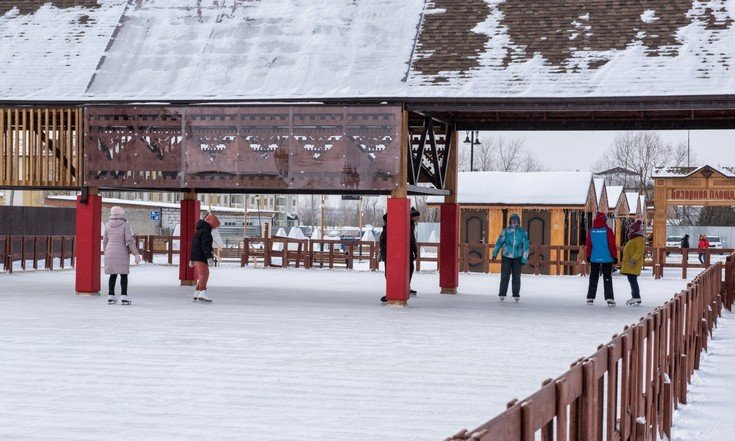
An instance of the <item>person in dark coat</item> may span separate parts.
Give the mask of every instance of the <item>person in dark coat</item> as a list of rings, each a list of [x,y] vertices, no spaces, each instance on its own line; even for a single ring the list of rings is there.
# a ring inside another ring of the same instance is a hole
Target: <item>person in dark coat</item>
[[[414,262],[417,256],[417,243],[415,233],[415,227],[421,213],[414,208],[411,208],[410,235],[410,250],[409,273],[409,285],[414,272]],[[379,242],[380,260],[385,261],[387,266],[387,214],[383,215],[384,226],[380,236]],[[418,292],[410,288],[409,289],[409,294],[415,296]],[[380,300],[385,303],[387,300],[387,296],[383,296]]]
[[[688,234],[685,234],[681,241],[681,247],[682,249],[690,247],[689,236]]]
[[[420,216],[420,212],[414,208],[411,208],[410,235],[410,249],[409,282],[409,286],[414,272],[414,264],[417,257],[417,242],[415,232],[416,228],[416,224],[418,221]],[[417,291],[410,289],[409,291],[410,295],[416,295]]]
[[[105,274],[109,274],[108,287],[108,304],[116,304],[115,288],[118,275],[120,275],[121,295],[122,304],[126,305],[131,303],[127,294],[130,255],[134,255],[136,264],[141,263],[141,257],[137,248],[131,228],[125,217],[125,210],[119,206],[111,207],[111,213],[103,237],[104,260]]]
[[[208,297],[206,292],[209,275],[209,266],[214,266],[216,262],[214,257],[212,243],[213,243],[212,230],[218,228],[220,224],[219,220],[214,214],[210,213],[203,218],[199,220],[196,225],[196,230],[191,244],[190,261],[189,265],[195,268],[197,283],[194,295],[194,301],[212,302],[212,298]]]
[[[612,278],[612,270],[613,264],[617,263],[617,251],[614,234],[611,228],[607,226],[607,214],[598,212],[593,222],[593,227],[587,232],[586,243],[586,256],[591,268],[589,279],[589,284],[587,296],[587,304],[592,305],[596,296],[597,287],[600,275],[602,273],[604,288],[604,295],[607,302],[608,306],[615,306]]]

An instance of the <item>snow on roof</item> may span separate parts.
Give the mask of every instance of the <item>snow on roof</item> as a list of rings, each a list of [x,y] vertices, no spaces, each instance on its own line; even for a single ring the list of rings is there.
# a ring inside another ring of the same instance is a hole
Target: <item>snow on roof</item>
[[[459,172],[458,177],[458,203],[463,204],[526,205],[549,205],[582,206],[587,204],[592,176],[592,172],[530,172],[526,173],[514,172]],[[428,197],[428,203],[441,203],[444,198],[436,196]]]
[[[0,8],[0,60],[0,99],[35,100],[82,100],[127,99],[145,101],[179,99],[217,100],[222,99],[265,100],[289,99],[415,97],[537,97],[715,95],[735,93],[734,57],[735,53],[735,6],[730,3],[680,0],[656,9],[650,2],[631,2],[611,9],[606,1],[564,2],[551,8],[542,2],[529,3],[518,0],[433,0],[333,0],[329,1],[155,0],[130,2],[123,0],[76,1],[88,6],[67,7],[73,0],[36,1],[8,11]]]
[[[102,197],[102,204],[126,205],[130,205],[147,207],[180,209],[180,204],[176,203],[168,203],[149,201],[133,200],[114,198],[110,198]],[[208,209],[208,210],[219,213],[236,213],[243,214],[243,208],[236,208],[216,206],[207,206],[203,204],[201,205],[202,210]],[[57,196],[47,196],[46,199],[64,201],[76,201],[77,195],[71,196],[55,195]],[[252,210],[248,210],[249,214]]]
[[[653,178],[684,178],[695,174],[704,169],[710,169],[719,173],[726,177],[735,177],[735,167],[725,166],[715,166],[707,164],[697,167],[687,167],[683,166],[669,167],[656,167],[653,172]]]
[[[602,178],[594,178],[595,194],[597,203],[599,206],[602,202],[603,191],[605,187],[604,179]],[[609,204],[609,199],[608,202]]]
[[[629,213],[632,214],[638,214],[639,194],[637,193],[631,192],[627,192],[626,191],[625,196],[627,200],[629,208]]]
[[[606,186],[606,188],[608,199],[609,208],[614,209],[619,204],[623,190],[623,186]]]

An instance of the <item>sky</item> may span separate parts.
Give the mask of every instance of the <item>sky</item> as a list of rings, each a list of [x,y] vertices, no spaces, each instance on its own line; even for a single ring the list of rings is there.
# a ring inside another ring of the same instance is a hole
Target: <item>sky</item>
[[[519,138],[525,140],[525,146],[542,163],[547,170],[557,170],[561,171],[574,170],[586,171],[591,169],[622,131],[539,131],[505,132],[480,132],[480,140],[496,135],[508,138]],[[716,165],[735,165],[735,130],[691,130],[690,135],[690,144],[692,156],[704,162]],[[658,131],[665,141],[673,143],[687,142],[687,130],[673,131]],[[467,145],[460,144],[464,149]],[[460,139],[464,139],[464,132]]]

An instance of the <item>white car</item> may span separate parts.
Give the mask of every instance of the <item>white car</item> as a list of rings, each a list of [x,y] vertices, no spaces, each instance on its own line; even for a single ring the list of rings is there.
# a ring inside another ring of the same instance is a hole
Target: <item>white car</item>
[[[681,246],[681,241],[683,240],[683,236],[668,236],[666,239],[666,247],[673,248],[680,248]]]
[[[720,236],[707,236],[707,239],[710,245],[710,249],[711,248],[721,249],[725,247],[722,241]]]

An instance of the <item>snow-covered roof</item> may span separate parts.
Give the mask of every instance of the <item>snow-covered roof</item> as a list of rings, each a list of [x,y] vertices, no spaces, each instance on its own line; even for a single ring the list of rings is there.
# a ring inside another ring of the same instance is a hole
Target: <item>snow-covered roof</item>
[[[596,200],[598,204],[599,207],[603,201],[603,196],[605,187],[605,183],[603,178],[594,178],[593,180],[595,188],[595,192]]]
[[[673,167],[658,167],[653,170],[653,178],[683,178],[691,176],[705,169],[710,169],[723,175],[723,176],[732,178],[735,177],[735,167],[713,166],[714,165],[704,164],[706,165],[695,167],[687,167],[683,166]]]
[[[459,172],[458,177],[458,203],[469,205],[475,204],[482,205],[490,204],[495,205],[532,205],[585,206],[589,200],[592,177],[592,172],[530,172],[526,173],[514,172]],[[428,197],[428,203],[441,203],[444,198],[436,196]]]
[[[138,200],[133,200],[114,198],[109,198],[103,197],[102,200],[103,204],[147,207],[158,208],[165,208],[180,209],[180,204]],[[237,208],[217,206],[209,206],[202,204],[202,209],[208,209],[214,212],[223,213],[236,213],[243,214],[244,210],[241,208]],[[46,196],[46,200],[69,201],[76,201],[77,196],[54,195],[56,196]],[[248,209],[248,213],[254,213],[256,212]]]
[[[629,208],[629,212],[632,216],[634,214],[638,214],[639,202],[639,194],[632,192],[626,192],[625,195]]]
[[[0,3],[0,78],[0,100],[95,100],[114,99],[149,100],[193,99],[202,100],[235,99],[250,100],[411,97],[567,97],[600,96],[718,95],[734,93],[735,9],[732,1],[627,2],[612,8],[607,1],[563,2],[550,7],[544,3],[519,0],[433,0],[344,0],[295,2],[291,0],[31,0]]]
[[[623,191],[623,186],[606,186],[605,189],[606,189],[609,208],[609,211],[620,207],[621,203],[626,205],[627,201],[625,198],[621,198]]]

